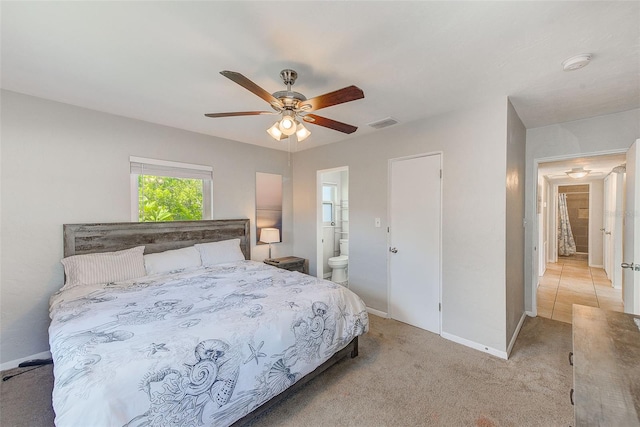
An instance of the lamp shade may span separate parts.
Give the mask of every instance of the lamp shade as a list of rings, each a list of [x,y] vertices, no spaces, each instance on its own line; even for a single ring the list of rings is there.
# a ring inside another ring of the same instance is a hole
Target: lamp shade
[[[298,123],[297,125],[296,132],[298,142],[301,142],[311,135],[311,133],[302,123]]]
[[[296,124],[295,115],[293,111],[289,110],[285,110],[282,114],[282,118],[279,123],[279,129],[283,134],[288,136],[293,135],[296,131]]]
[[[262,228],[260,234],[259,240],[262,242],[267,243],[276,243],[280,242],[280,233],[279,229],[275,228]]]
[[[280,122],[279,126],[279,130],[284,134],[288,136],[289,136],[296,132],[296,126],[295,122],[292,118],[288,117],[284,117]]]
[[[279,141],[287,137],[287,136],[282,133],[279,128],[279,122],[276,122],[272,127],[267,130],[267,133],[273,138]]]

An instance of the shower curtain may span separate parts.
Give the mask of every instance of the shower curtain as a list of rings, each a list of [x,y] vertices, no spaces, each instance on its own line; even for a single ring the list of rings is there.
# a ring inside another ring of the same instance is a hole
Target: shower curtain
[[[576,253],[576,247],[570,224],[565,193],[559,193],[558,220],[558,254],[562,256],[568,256]]]

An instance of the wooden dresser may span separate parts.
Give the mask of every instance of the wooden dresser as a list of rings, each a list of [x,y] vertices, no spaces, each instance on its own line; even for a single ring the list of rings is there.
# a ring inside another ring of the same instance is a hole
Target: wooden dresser
[[[573,357],[574,387],[572,395],[576,427],[591,426],[640,426],[640,316],[603,310],[598,308],[577,305],[573,305]]]

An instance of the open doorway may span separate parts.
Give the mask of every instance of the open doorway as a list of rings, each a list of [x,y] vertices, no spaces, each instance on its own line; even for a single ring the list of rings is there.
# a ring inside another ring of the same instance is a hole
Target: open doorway
[[[572,304],[586,305],[623,312],[621,289],[613,286],[621,275],[620,262],[615,262],[622,257],[622,225],[614,219],[623,217],[622,202],[624,195],[622,185],[618,188],[612,185],[624,178],[625,153],[565,159],[538,163],[537,211],[538,215],[538,284],[534,297],[538,316],[571,323]],[[566,220],[559,217],[564,199],[568,202],[566,209],[568,216]],[[569,238],[561,231],[565,225],[565,221],[571,224]],[[577,177],[571,177],[570,172],[579,172]]]
[[[587,259],[589,266],[597,265],[602,267],[602,245],[593,243],[593,251],[590,251],[590,227],[594,222],[601,223],[604,210],[603,203],[594,203],[593,209],[590,205],[591,182],[583,184],[561,185],[557,186],[558,203],[557,208],[558,227],[556,227],[557,256],[575,259]],[[599,200],[602,196],[600,189],[602,182],[597,182],[597,195]],[[596,232],[594,238],[600,237]]]
[[[327,279],[348,287],[348,257],[349,235],[349,171],[347,166],[317,171],[317,252],[317,277]]]

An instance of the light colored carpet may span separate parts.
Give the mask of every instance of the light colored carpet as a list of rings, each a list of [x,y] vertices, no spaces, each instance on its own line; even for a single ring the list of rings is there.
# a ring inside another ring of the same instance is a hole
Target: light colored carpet
[[[568,353],[571,349],[571,325],[543,318],[527,318],[509,360],[503,360],[446,340],[436,335],[393,320],[371,316],[371,331],[360,340],[360,356],[354,359],[347,358],[311,382],[287,400],[253,422],[252,426],[303,426],[319,424],[329,426],[566,426],[573,424],[573,408],[568,400],[572,381],[572,369],[568,362]],[[51,408],[52,373],[50,364],[1,383],[0,426],[53,426],[53,412]],[[5,371],[2,376],[24,370]]]

